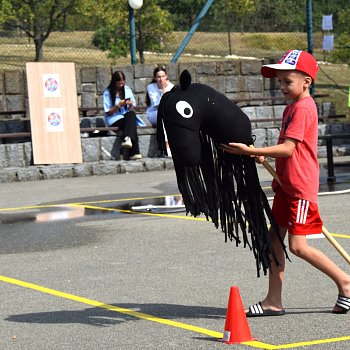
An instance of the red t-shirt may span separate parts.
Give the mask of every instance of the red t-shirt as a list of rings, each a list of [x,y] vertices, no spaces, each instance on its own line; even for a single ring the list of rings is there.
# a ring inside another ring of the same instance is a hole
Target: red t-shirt
[[[279,137],[278,144],[283,143],[286,137],[294,139],[298,141],[292,156],[286,158],[282,157],[276,158],[276,171],[283,185],[284,191],[290,196],[304,199],[317,203],[319,184],[319,166],[317,158],[318,124],[318,117],[316,105],[312,97],[305,97],[300,100],[288,105],[283,112],[282,126]],[[278,185],[274,179],[272,186],[275,191]]]

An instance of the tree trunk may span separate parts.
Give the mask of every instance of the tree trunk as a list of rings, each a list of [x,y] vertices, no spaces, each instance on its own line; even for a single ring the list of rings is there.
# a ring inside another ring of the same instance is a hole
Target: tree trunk
[[[141,65],[145,63],[144,52],[144,44],[143,33],[139,26],[137,29],[138,33],[137,43],[139,55]]]
[[[42,61],[43,59],[43,42],[41,38],[34,38],[35,50],[35,61],[38,62]]]
[[[139,49],[139,53],[140,63],[143,64],[145,63],[144,53],[143,49]]]
[[[230,57],[232,55],[231,38],[230,25],[229,16],[230,15],[226,14],[226,21],[227,29],[228,39],[229,53]]]
[[[64,11],[62,18],[62,23],[61,32],[65,32],[67,27],[67,18],[68,14],[67,11]]]

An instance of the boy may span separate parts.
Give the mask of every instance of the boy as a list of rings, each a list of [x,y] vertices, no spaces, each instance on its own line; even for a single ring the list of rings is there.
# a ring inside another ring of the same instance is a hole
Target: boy
[[[276,171],[281,181],[283,188],[273,179],[272,186],[275,193],[272,209],[273,216],[279,228],[282,239],[284,239],[288,230],[289,249],[292,253],[306,261],[328,276],[336,283],[338,290],[338,298],[332,312],[339,314],[348,312],[350,308],[350,276],[343,271],[324,254],[320,251],[308,245],[305,235],[320,233],[322,229],[322,221],[318,211],[317,200],[319,184],[319,167],[317,158],[318,118],[316,106],[313,99],[310,95],[309,89],[317,74],[319,67],[313,56],[306,52],[298,50],[292,50],[285,53],[277,64],[264,65],[261,69],[262,75],[267,78],[278,78],[280,85],[280,90],[287,99],[292,101],[286,108],[283,114],[282,126],[277,145],[261,148],[251,148],[245,144],[233,143],[222,147],[228,153],[256,156],[261,163],[266,156],[276,158]],[[247,317],[258,316],[276,316],[285,314],[282,303],[282,286],[285,264],[285,259],[280,242],[276,239],[274,231],[270,229],[272,243],[280,265],[276,265],[272,260],[269,276],[269,283],[267,295],[263,301],[249,307],[246,311]]]

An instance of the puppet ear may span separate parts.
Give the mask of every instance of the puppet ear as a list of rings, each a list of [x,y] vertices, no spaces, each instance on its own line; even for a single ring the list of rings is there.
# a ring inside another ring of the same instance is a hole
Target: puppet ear
[[[180,78],[180,85],[182,90],[185,90],[190,86],[191,82],[191,75],[188,70],[185,70],[181,73]]]

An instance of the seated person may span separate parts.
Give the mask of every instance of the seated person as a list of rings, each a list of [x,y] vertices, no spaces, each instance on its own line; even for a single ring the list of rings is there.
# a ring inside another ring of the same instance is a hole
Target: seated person
[[[158,108],[161,98],[165,92],[169,91],[175,86],[168,79],[167,73],[165,68],[160,67],[156,67],[153,74],[153,79],[151,83],[147,87],[147,92],[146,99],[147,109],[146,111],[147,117],[152,126],[155,127],[157,126],[157,116]]]
[[[137,118],[135,113],[133,110],[136,103],[132,90],[125,83],[125,74],[121,71],[117,71],[113,73],[110,84],[103,92],[103,104],[107,126],[118,127],[123,131],[123,141],[121,145],[122,148],[130,149],[130,159],[134,160],[143,158],[140,153],[137,131]]]
[[[153,74],[153,79],[151,83],[147,86],[146,103],[147,107],[146,111],[147,117],[152,126],[155,127],[157,126],[157,118],[158,108],[161,98],[165,92],[169,91],[175,86],[168,80],[168,76],[165,68],[161,67],[156,67]],[[168,155],[171,156],[170,149],[167,142],[167,137],[166,139],[166,143],[168,151]]]

